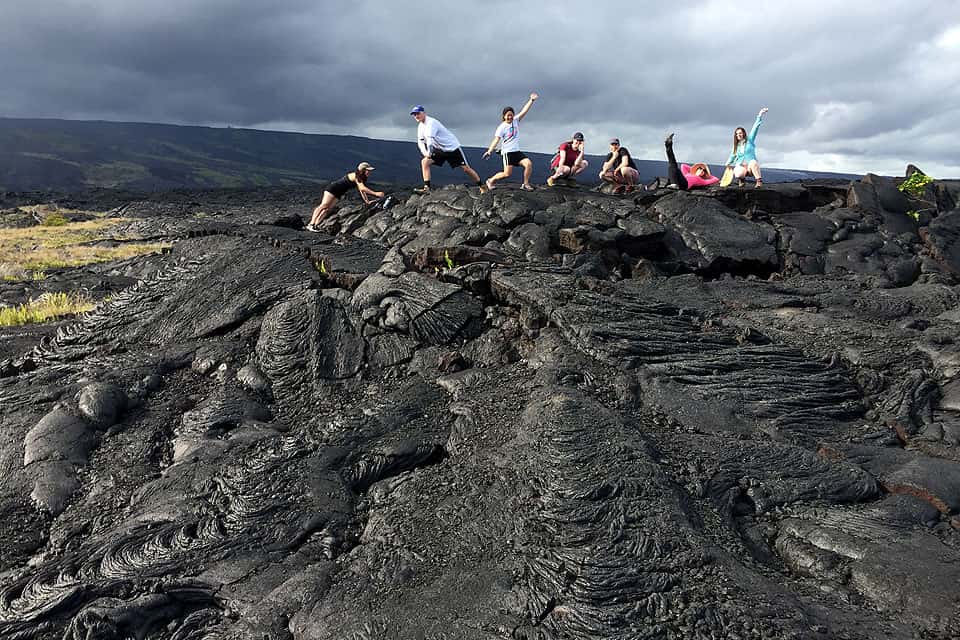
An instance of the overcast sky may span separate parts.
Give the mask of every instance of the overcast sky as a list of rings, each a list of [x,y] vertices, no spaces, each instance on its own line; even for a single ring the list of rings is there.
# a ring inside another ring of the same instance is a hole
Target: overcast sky
[[[542,96],[522,124],[521,144],[525,150],[550,152],[576,129],[586,132],[588,153],[605,153],[607,138],[617,136],[638,158],[662,158],[662,139],[669,130],[678,132],[676,148],[681,159],[721,164],[728,155],[735,126],[750,127],[760,106],[770,107],[758,139],[758,158],[766,166],[859,173],[868,171],[900,175],[909,161],[938,177],[960,177],[960,3],[956,0],[822,0],[755,2],[564,2],[443,2],[289,0],[1,0],[0,5],[0,116],[69,118],[213,125],[355,135],[398,140],[416,139],[410,107],[421,102],[467,145],[487,145],[505,104],[520,108],[531,90]]]

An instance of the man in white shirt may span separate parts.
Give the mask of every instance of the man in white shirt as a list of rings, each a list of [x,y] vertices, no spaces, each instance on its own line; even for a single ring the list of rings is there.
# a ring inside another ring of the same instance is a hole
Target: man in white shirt
[[[474,182],[477,187],[481,185],[480,177],[468,164],[459,141],[442,123],[426,114],[425,108],[421,105],[417,105],[409,112],[418,122],[417,134],[418,138],[418,145],[423,156],[421,163],[424,187],[414,190],[420,193],[429,193],[431,184],[431,166],[435,164],[441,166],[447,162],[451,168],[460,167]]]

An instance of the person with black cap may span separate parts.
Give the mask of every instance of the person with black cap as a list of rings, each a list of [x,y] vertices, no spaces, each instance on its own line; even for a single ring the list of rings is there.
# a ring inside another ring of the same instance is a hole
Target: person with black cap
[[[639,173],[628,149],[621,147],[619,138],[613,138],[609,141],[610,151],[600,171],[599,176],[603,181],[616,184],[613,193],[620,193],[633,191],[639,179]]]
[[[587,168],[588,163],[584,156],[584,136],[582,132],[575,132],[571,139],[559,145],[558,150],[551,163],[551,168],[555,171],[547,180],[548,186],[554,186],[556,180],[562,178],[572,179]]]
[[[314,209],[310,223],[305,227],[308,231],[319,232],[318,226],[331,211],[338,200],[355,187],[360,193],[364,203],[369,203],[375,198],[382,198],[384,193],[370,189],[366,184],[370,174],[375,168],[366,162],[361,162],[358,166],[356,171],[348,173],[340,179],[328,184],[324,190],[321,203]]]
[[[421,161],[423,187],[413,190],[419,193],[429,193],[431,184],[431,166],[435,164],[441,166],[447,162],[451,168],[460,167],[474,182],[475,186],[481,186],[481,180],[479,176],[469,165],[463,152],[459,141],[442,123],[426,114],[425,108],[421,105],[415,105],[409,113],[418,121],[417,133],[418,137],[418,145],[423,157]]]

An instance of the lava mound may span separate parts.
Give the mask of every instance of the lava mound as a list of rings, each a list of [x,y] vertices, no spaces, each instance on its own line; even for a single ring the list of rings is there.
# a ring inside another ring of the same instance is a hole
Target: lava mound
[[[424,195],[395,192],[396,206],[380,211],[348,199],[318,234],[303,229],[311,205],[303,191],[175,193],[116,203],[123,238],[169,242],[173,249],[154,258],[93,310],[27,347],[12,341],[0,358],[0,638],[294,639],[829,638],[948,638],[960,635],[960,230],[960,184],[934,181],[920,196],[901,192],[895,179],[870,175],[861,180],[778,184],[756,189],[657,190],[621,196],[572,188],[478,190],[449,186]]]

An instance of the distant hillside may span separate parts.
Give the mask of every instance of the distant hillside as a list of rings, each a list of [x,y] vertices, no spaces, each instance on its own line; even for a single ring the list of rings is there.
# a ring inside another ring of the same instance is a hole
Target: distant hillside
[[[74,191],[92,187],[120,188],[139,191],[326,183],[365,159],[377,167],[376,178],[378,182],[415,183],[419,181],[419,152],[414,142],[385,141],[352,136],[302,134],[243,129],[114,122],[0,118],[0,189],[11,191],[38,190]],[[819,177],[852,177],[844,174],[765,169],[765,180],[772,182]],[[645,181],[665,173],[665,161],[638,161],[638,167]],[[530,153],[535,163],[535,182],[545,181],[550,155]],[[492,172],[493,162],[481,164],[480,149],[467,148],[468,156],[483,175]],[[463,182],[463,174],[445,169],[434,172],[436,183]],[[602,159],[589,156],[595,167]]]

